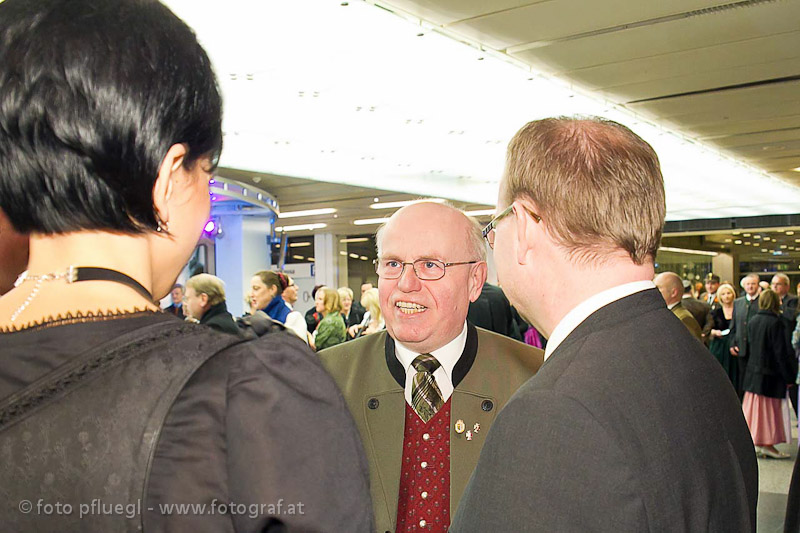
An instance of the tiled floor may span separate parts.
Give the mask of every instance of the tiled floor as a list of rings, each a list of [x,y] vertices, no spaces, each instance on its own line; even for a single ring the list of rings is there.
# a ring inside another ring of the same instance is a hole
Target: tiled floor
[[[770,459],[758,459],[759,467],[759,497],[757,515],[757,533],[776,533],[783,532],[783,528],[787,499],[787,494],[795,460],[798,454],[796,421],[792,420],[795,427],[793,431],[793,444],[784,444],[776,446],[780,451],[791,454],[791,459],[778,460]]]

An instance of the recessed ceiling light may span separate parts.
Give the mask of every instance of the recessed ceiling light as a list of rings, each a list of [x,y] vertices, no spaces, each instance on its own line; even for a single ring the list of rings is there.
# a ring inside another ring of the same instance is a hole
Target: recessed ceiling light
[[[327,227],[327,224],[323,223],[317,223],[315,224],[311,224],[288,226],[280,227],[276,227],[275,231],[279,233],[284,232],[296,231],[321,229]]]
[[[485,209],[483,210],[464,211],[466,215],[474,217],[487,216],[493,216],[496,210],[497,209]]]
[[[290,212],[283,212],[278,215],[280,219],[301,217],[308,216],[323,215],[335,213],[338,211],[334,208],[322,208],[320,209],[315,209],[298,211]]]
[[[738,231],[735,231],[731,233],[735,236],[741,235],[740,234],[742,233]]]
[[[418,203],[425,202],[443,203],[447,200],[440,198],[431,198],[429,199],[418,199],[414,200],[393,202],[375,203],[371,204],[370,207],[372,209],[389,209],[398,208]]]
[[[734,241],[734,244],[741,245],[742,243],[742,241],[737,239],[737,240]]]
[[[749,233],[745,233],[741,235],[744,237],[749,237],[752,235]]]
[[[315,258],[313,257],[308,257],[308,259],[307,257],[308,261],[313,262],[315,261]]]
[[[767,251],[768,253],[768,250],[764,248],[762,248],[761,251],[762,252],[766,253]]]
[[[662,247],[657,250],[662,251],[699,255],[715,256],[720,255],[716,252],[712,252],[703,250],[683,249],[681,248],[667,247]]]
[[[781,250],[782,249],[786,249],[787,247],[787,245],[780,245]]]
[[[347,256],[347,252],[343,251],[340,251],[339,254],[343,256]]]
[[[797,168],[790,169],[795,172],[800,172],[800,167],[795,167]]]
[[[368,257],[364,256],[363,256],[358,257],[362,260],[366,261],[367,259],[368,261]]]
[[[365,225],[382,224],[388,221],[390,217],[383,217],[385,218],[363,219],[354,220],[354,225]]]
[[[360,258],[359,257],[359,255],[354,253],[350,253],[349,256],[350,257],[356,259]]]
[[[291,256],[295,259],[302,260],[306,259],[304,257],[304,256],[295,255]]]
[[[727,243],[733,242],[731,241],[733,240],[728,238],[723,241]]]
[[[760,239],[762,238],[761,235],[755,234],[757,235],[753,235],[753,238],[756,239]]]
[[[787,231],[784,233],[788,236],[794,235],[795,232],[790,230],[788,231]]]
[[[289,247],[295,248],[293,247],[307,247],[312,245],[312,243],[310,242],[293,242],[295,243],[291,243],[290,242]]]
[[[352,243],[365,242],[369,241],[369,238],[365,237],[360,237],[362,238],[350,238],[340,239],[340,243]]]

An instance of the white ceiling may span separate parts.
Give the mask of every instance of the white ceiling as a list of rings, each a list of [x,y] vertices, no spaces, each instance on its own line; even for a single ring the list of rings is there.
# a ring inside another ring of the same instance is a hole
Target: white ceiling
[[[196,30],[214,63],[225,98],[225,150],[220,164],[250,177],[266,175],[311,179],[381,190],[449,198],[473,205],[494,205],[507,141],[528,120],[560,114],[599,114],[623,122],[653,144],[663,162],[670,220],[798,212],[800,188],[780,180],[797,175],[787,170],[800,165],[800,98],[795,81],[706,93],[709,87],[798,72],[798,1],[782,0],[708,15],[682,16],[684,12],[732,3],[715,1],[554,0],[537,2],[451,0],[382,2],[405,16],[401,17],[368,3],[323,0],[255,1],[167,0],[167,4]],[[763,41],[763,47],[750,51],[749,41]]]

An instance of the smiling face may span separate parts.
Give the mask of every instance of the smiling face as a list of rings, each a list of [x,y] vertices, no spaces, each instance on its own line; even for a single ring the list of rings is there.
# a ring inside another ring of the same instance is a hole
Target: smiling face
[[[771,289],[778,294],[778,296],[782,299],[788,294],[789,290],[789,283],[788,279],[776,275],[772,278],[771,283]]]
[[[380,278],[378,284],[380,305],[388,333],[396,340],[418,353],[427,353],[442,347],[459,335],[463,328],[469,303],[479,296],[486,274],[485,263],[446,267],[445,276],[437,280],[419,280],[411,265],[407,265],[399,279]],[[464,215],[449,207],[430,203],[419,203],[403,208],[393,216],[381,233],[379,260],[394,260],[402,262],[411,262],[421,259],[432,259],[448,262],[472,261],[478,259],[468,245],[469,222]]]
[[[257,309],[262,309],[266,308],[277,293],[277,287],[273,286],[266,286],[260,276],[256,275],[251,280],[251,290],[250,294],[251,302],[254,302]]]
[[[721,303],[727,306],[728,305],[732,304],[735,298],[735,294],[733,290],[727,287],[723,287],[725,288],[720,289],[717,295]]]
[[[292,281],[283,292],[282,295],[285,301],[291,305],[295,304],[298,298],[298,290],[296,285]]]

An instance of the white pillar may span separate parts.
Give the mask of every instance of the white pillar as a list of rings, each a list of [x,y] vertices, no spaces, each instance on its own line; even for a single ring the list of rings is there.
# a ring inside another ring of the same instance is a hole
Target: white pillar
[[[340,244],[340,236],[329,233],[320,233],[314,235],[315,279],[317,284],[322,284],[328,287],[336,288],[348,285],[348,258],[346,254],[346,248]]]
[[[712,258],[712,272],[720,277],[721,281],[727,280],[733,283],[738,291],[738,266],[736,263],[733,255],[725,253],[720,253],[720,254]]]
[[[215,253],[217,274],[225,283],[227,307],[233,316],[241,316],[245,311],[244,297],[249,290],[249,283],[254,273],[260,270],[269,270],[271,266],[270,248],[266,240],[272,228],[269,219],[261,217],[248,217],[240,215],[223,215],[218,218],[224,233],[216,239]]]

